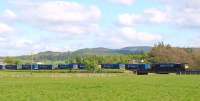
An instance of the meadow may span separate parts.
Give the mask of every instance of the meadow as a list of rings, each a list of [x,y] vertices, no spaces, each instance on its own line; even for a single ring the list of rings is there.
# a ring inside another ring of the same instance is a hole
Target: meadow
[[[196,75],[149,75],[139,76],[129,73],[68,73],[46,73],[16,72],[0,71],[0,100],[3,101],[200,101],[200,76]]]

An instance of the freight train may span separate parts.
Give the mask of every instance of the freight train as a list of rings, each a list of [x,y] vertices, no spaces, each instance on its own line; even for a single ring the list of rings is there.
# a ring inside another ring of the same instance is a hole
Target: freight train
[[[145,75],[149,73],[165,74],[172,73],[187,73],[186,70],[188,67],[188,65],[184,63],[162,63],[158,64],[102,64],[100,65],[101,69],[122,69],[132,71],[138,75]],[[86,70],[87,68],[85,64],[59,64],[55,66],[55,65],[48,64],[42,65],[35,65],[37,64],[32,65],[28,64],[30,65],[0,65],[0,70],[70,70],[75,69],[82,70]]]

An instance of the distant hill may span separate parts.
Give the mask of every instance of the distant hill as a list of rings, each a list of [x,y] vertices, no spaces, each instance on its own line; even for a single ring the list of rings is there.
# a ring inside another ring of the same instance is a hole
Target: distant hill
[[[87,48],[78,50],[73,52],[73,54],[82,55],[109,55],[120,54],[116,52],[115,53],[114,49],[110,49],[101,47],[97,48]]]
[[[139,46],[137,47],[127,47],[119,49],[110,49],[101,47],[97,48],[91,48],[81,49],[74,52],[72,53],[74,54],[89,55],[117,55],[132,54],[141,54],[145,53],[150,52],[150,51],[152,48],[153,47],[145,46]]]
[[[140,54],[147,53],[151,51],[152,47],[148,46],[139,46],[135,47],[127,47],[119,49],[119,52],[123,54]]]
[[[141,54],[146,53],[151,51],[152,47],[146,46],[139,46],[137,47],[127,47],[119,49],[110,49],[101,47],[97,48],[90,48],[80,49],[76,51],[72,52],[54,52],[50,51],[42,52],[39,53],[34,55],[34,59],[40,61],[44,61],[48,60],[53,61],[59,61],[66,60],[69,56],[71,57],[75,56],[79,55],[77,56],[88,55],[119,55],[136,54]],[[16,57],[16,58],[24,60],[31,60],[31,56],[29,55],[23,55],[25,56],[20,56]]]
[[[34,59],[34,60],[41,61],[49,61],[47,60],[54,61],[65,60],[69,55],[71,53],[67,52],[57,52],[47,51],[45,52],[41,52],[37,54],[33,55]],[[32,56],[30,55],[23,55],[25,56],[20,56],[16,57],[16,58],[24,60],[31,60],[32,58]]]

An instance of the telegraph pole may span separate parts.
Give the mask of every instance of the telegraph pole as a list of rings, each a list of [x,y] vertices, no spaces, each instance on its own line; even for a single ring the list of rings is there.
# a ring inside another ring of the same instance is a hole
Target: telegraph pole
[[[68,50],[67,60],[67,64],[70,64],[70,51]]]
[[[32,75],[32,70],[34,63],[33,65],[34,61],[34,56],[32,55],[34,55],[32,51],[31,54],[31,73]]]

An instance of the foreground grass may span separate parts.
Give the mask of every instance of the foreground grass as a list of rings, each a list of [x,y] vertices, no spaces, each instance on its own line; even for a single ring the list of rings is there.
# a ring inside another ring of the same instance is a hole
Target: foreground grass
[[[32,73],[32,74],[25,72],[0,72],[0,100],[3,101],[198,101],[200,97],[200,76],[191,76],[163,75],[159,75],[139,76],[128,74],[90,74],[84,73],[86,74],[54,73]]]

